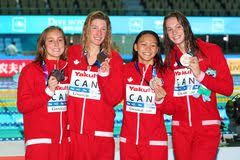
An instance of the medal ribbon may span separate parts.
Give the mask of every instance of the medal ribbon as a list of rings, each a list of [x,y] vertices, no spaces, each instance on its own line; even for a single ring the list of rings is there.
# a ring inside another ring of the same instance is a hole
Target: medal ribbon
[[[154,63],[152,70],[152,76],[153,78],[157,77],[157,73],[156,66]],[[137,62],[134,64],[135,68],[141,76],[143,76],[140,71],[140,69]],[[145,82],[149,85],[149,81],[146,80],[145,77],[143,77]]]

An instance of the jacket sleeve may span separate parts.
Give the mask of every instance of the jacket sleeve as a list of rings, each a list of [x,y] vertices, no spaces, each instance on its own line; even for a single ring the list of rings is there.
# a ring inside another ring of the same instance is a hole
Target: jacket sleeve
[[[98,76],[98,82],[101,94],[102,99],[108,104],[114,107],[115,106],[119,103],[121,102],[123,95],[123,61],[119,54],[115,53],[110,61],[110,72],[109,76],[105,77]]]
[[[201,82],[204,86],[205,86],[210,90],[216,93],[223,94],[221,95],[229,96],[232,94],[233,90],[233,80],[225,58],[223,53],[222,52],[220,47],[216,45],[214,45],[210,51],[211,57],[208,55],[207,55],[210,59],[210,65],[212,65],[216,71],[216,77],[211,76],[206,74]],[[212,56],[213,55],[215,56]]]
[[[22,70],[22,71],[19,78],[17,96],[17,105],[19,112],[23,113],[23,114],[27,113],[32,112],[42,107],[46,107],[46,105],[50,99],[51,97],[46,94],[45,92],[45,88],[43,88],[42,87],[41,92],[37,93],[35,92],[40,90],[36,88],[39,87],[35,80],[40,77],[32,74],[34,74],[34,71],[29,69],[28,67],[26,70],[26,68]]]
[[[175,112],[175,101],[174,103],[175,98],[173,97],[174,85],[174,74],[172,70],[168,69],[167,69],[163,77],[164,84],[163,87],[164,88],[166,92],[166,96],[164,98],[163,102],[160,104],[156,104],[158,109],[164,114],[173,115]]]
[[[160,104],[156,104],[158,109],[164,114],[173,115],[175,112],[174,98],[170,95],[169,94],[171,93],[167,93],[166,97],[165,97],[163,102]]]

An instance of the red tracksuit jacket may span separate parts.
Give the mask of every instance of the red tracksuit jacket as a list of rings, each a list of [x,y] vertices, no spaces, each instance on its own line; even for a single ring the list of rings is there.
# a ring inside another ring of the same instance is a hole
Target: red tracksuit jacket
[[[66,130],[67,123],[67,119],[66,112],[48,112],[47,105],[48,107],[48,101],[52,98],[45,93],[46,86],[46,80],[44,75],[43,70],[39,63],[34,63],[32,62],[23,68],[20,75],[19,79],[17,97],[17,105],[19,112],[23,114],[24,124],[24,132],[26,145],[30,145],[35,143],[55,143],[57,144],[61,142],[63,135]],[[49,74],[56,66],[56,61],[46,59],[45,61],[47,68]],[[59,60],[59,70],[66,66],[66,62]],[[68,81],[66,80],[60,83],[65,83]],[[67,74],[65,69],[64,75]]]
[[[219,46],[215,44],[208,43],[201,40],[202,39],[197,39],[197,44],[200,50],[204,55],[197,58],[199,58],[200,71],[205,72],[209,69],[212,70],[208,73],[205,73],[204,79],[200,83],[212,92],[207,91],[204,89],[199,92],[196,96],[190,96],[174,97],[175,105],[174,103],[175,112],[173,115],[173,125],[178,125],[182,122],[190,126],[195,125],[193,124],[204,125],[217,124],[220,122],[221,118],[218,111],[217,107],[216,94],[217,93],[227,96],[231,95],[233,91],[233,80],[231,75],[227,64],[223,54]],[[172,52],[171,68],[175,71],[175,77],[181,73],[176,70],[185,68],[177,65],[177,60],[178,62],[182,54],[180,50],[175,46]],[[176,78],[181,86],[185,82]],[[176,87],[177,82],[175,81],[175,91],[181,88]],[[215,71],[216,75],[213,75]],[[206,96],[204,98],[204,92]]]
[[[110,95],[105,95],[101,93],[100,100],[82,98],[70,96],[68,98],[68,111],[70,127],[70,131],[76,133],[94,136],[94,135],[98,136],[113,137],[114,120],[115,114],[113,107],[117,104],[107,104],[104,99],[105,96],[112,96]],[[81,45],[76,45],[69,47],[68,51],[69,63],[69,75],[71,78],[72,70],[87,71],[88,64]],[[121,73],[121,67],[123,62],[121,57],[114,51],[112,51],[111,60],[110,64],[111,68],[113,77]],[[98,73],[98,65],[93,65],[90,70],[92,72]],[[118,83],[119,79],[115,79],[115,82]]]
[[[114,81],[110,81],[111,77],[103,78],[98,78],[102,81],[101,85],[105,83],[105,87],[101,86],[104,92],[109,92],[111,96],[106,97],[106,101],[113,104],[120,101],[124,98],[123,117],[120,141],[125,143],[129,143],[143,145],[154,145],[155,142],[160,143],[163,145],[167,145],[167,135],[165,126],[164,122],[163,113],[172,114],[173,110],[166,105],[169,99],[166,96],[162,104],[156,104],[157,109],[155,114],[146,114],[140,113],[138,118],[138,113],[126,111],[126,85],[129,84],[136,85],[140,85],[142,79],[143,67],[145,70],[145,65],[140,63],[132,62],[123,66],[123,74],[117,76],[123,81],[121,85],[115,84],[114,86]],[[170,70],[166,70],[164,75],[157,73],[158,77],[162,78],[164,82],[164,87],[170,96],[173,89],[172,83],[168,83],[172,80],[173,74]],[[150,65],[147,70],[144,79],[143,86],[148,86],[148,83],[152,77],[152,70],[154,66]],[[107,88],[107,83],[113,83],[113,85],[108,85],[112,87]],[[137,63],[139,67],[139,72],[135,66]]]

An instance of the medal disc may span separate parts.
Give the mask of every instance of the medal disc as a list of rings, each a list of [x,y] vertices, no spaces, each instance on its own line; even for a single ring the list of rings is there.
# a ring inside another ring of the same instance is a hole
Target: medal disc
[[[190,57],[193,57],[191,55],[187,54],[183,54],[180,59],[180,63],[184,66],[186,67],[189,66],[190,61]]]
[[[162,86],[163,86],[163,84],[162,79],[161,79],[157,77],[153,78],[152,78],[149,83],[150,87],[153,89],[157,88],[155,87],[159,85]]]

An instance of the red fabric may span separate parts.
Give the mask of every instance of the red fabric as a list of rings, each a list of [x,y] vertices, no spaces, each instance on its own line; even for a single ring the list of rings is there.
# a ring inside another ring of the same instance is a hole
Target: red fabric
[[[120,151],[121,149],[120,156],[120,160],[141,160],[139,159],[146,160],[168,160],[168,146],[149,146],[145,145],[141,146],[136,146],[135,144],[127,143],[120,143]]]
[[[173,126],[172,131],[173,144],[174,154],[176,160],[214,160],[216,156],[217,150],[220,140],[220,132],[219,125],[212,125],[200,127],[198,126],[189,127],[187,123],[179,126]]]
[[[227,64],[223,54],[220,49],[217,45],[204,42],[198,38],[197,43],[199,47],[204,56],[199,57],[200,61],[199,63],[201,71],[205,72],[209,68],[211,68],[217,72],[217,76],[215,78],[206,74],[204,78],[201,83],[201,84],[205,85],[208,89],[212,91],[210,96],[211,100],[210,102],[204,102],[201,95],[199,98],[195,98],[189,95],[190,104],[191,108],[191,119],[193,123],[201,123],[202,120],[222,120],[217,109],[216,93],[222,94],[226,96],[231,96],[233,89],[233,80],[231,75]],[[173,120],[177,120],[187,122],[189,121],[189,116],[186,97],[177,97],[175,99],[176,105],[175,103],[176,112],[173,116]],[[176,46],[172,54],[176,53],[180,57],[182,53]],[[182,67],[174,66],[175,58],[172,58],[172,67],[174,70]]]
[[[226,96],[231,96],[233,89],[233,80],[231,75],[227,64],[223,54],[219,46],[215,45],[216,44],[207,43],[197,38],[197,44],[202,54],[199,55],[199,60],[200,70],[204,72],[209,68],[216,70],[216,74],[217,74],[215,78],[206,74],[204,78],[200,83],[208,88],[211,92],[210,97],[211,101],[204,102],[201,96],[197,98],[189,95],[189,107],[187,101],[187,96],[179,97],[174,97],[172,100],[172,104],[175,108],[175,112],[172,119],[180,122],[180,126],[173,126],[172,129],[173,136],[174,152],[176,156],[176,160],[196,160],[205,159],[207,160],[214,159],[220,139],[220,134],[219,125],[211,125],[203,126],[201,121],[208,120],[221,120],[221,118],[217,108],[216,93],[222,94]],[[171,66],[173,70],[179,69],[184,67],[176,66],[175,53],[179,58],[182,54],[181,51],[175,46],[172,52],[172,57]],[[189,127],[191,121],[193,127]]]
[[[80,147],[84,147],[84,143],[83,143],[76,138],[74,138],[76,134],[80,134],[77,136],[81,136],[80,133],[81,123],[83,117],[83,135],[90,136],[94,137],[95,131],[112,132],[113,133],[115,113],[113,107],[117,104],[110,104],[105,101],[105,97],[112,96],[108,94],[104,95],[101,91],[101,87],[100,87],[101,96],[100,100],[86,99],[84,118],[83,115],[83,108],[84,98],[80,98],[69,96],[68,99],[68,111],[70,127],[70,132],[72,140],[71,140],[73,144],[78,143]],[[75,45],[68,48],[69,68],[69,76],[70,78],[73,70],[81,70],[86,71],[88,66],[87,60],[83,53],[81,45]],[[119,74],[120,74],[123,61],[119,54],[112,50],[111,56],[110,67],[111,72],[109,76],[114,77]],[[74,150],[73,154],[78,156],[85,155],[87,151],[83,150],[80,154],[78,150]],[[104,152],[109,152],[109,154],[114,154],[114,146],[110,145],[110,147]],[[95,137],[96,144],[97,143],[103,143],[102,146],[106,145],[104,140]],[[98,72],[98,68],[96,64],[90,68],[92,72]],[[113,137],[107,137],[108,141],[114,141]],[[100,155],[98,159],[105,158]],[[115,82],[118,83],[119,79],[115,79]],[[95,150],[98,145],[94,146]],[[100,147],[98,151],[100,153]],[[98,84],[100,86],[99,81]],[[104,153],[101,154],[104,155]],[[106,148],[108,147],[103,147]]]
[[[206,74],[204,78],[201,82],[201,84],[205,85],[208,89],[212,91],[210,96],[211,100],[210,102],[203,102],[202,97],[196,98],[189,96],[190,103],[191,109],[191,118],[193,123],[201,123],[202,120],[222,120],[217,109],[216,93],[222,94],[226,96],[231,96],[233,89],[233,80],[231,75],[227,64],[223,54],[218,46],[214,44],[207,43],[199,39],[198,38],[197,43],[200,49],[204,56],[199,56],[200,62],[199,61],[201,71],[205,72],[209,68],[211,68],[217,72],[217,76],[215,78]],[[176,102],[175,104],[176,112],[173,116],[173,120],[176,120],[188,122],[189,120],[188,114],[187,101],[186,97],[175,97],[174,101]],[[179,58],[182,54],[177,47],[173,51],[172,66],[173,70],[183,68],[178,66],[174,66],[175,61],[174,54],[177,54]]]
[[[27,146],[26,150],[25,159],[28,160],[71,160],[69,159],[70,153],[70,144],[68,143],[63,143],[61,144],[39,144]]]
[[[100,137],[88,135],[83,135],[76,133],[75,135],[74,132],[71,136],[71,155],[70,159],[73,160],[114,160],[115,148],[115,143],[113,138],[104,137]]]
[[[114,106],[113,104],[109,104],[105,103],[104,99],[105,95],[101,94],[101,99],[99,100],[86,99],[86,106],[84,116],[84,125],[83,130],[84,134],[91,134],[93,135],[95,131],[104,131],[113,132],[114,122],[115,113],[113,108]],[[68,109],[70,126],[70,130],[77,133],[80,133],[80,128],[82,111],[83,103],[83,98],[78,98],[70,96],[69,95],[68,102]],[[76,46],[72,46],[68,49],[69,65],[69,77],[71,77],[72,70],[87,70],[88,64],[86,60],[86,58],[83,54],[82,47],[79,45],[74,45]],[[113,50],[112,54],[111,63],[110,62],[111,70],[115,73],[113,74],[118,74],[121,67],[122,61],[121,57],[115,52]],[[98,68],[95,64],[95,66],[92,66],[91,71],[94,72],[98,72]],[[80,63],[78,64],[73,64],[76,59]]]
[[[120,153],[124,160],[130,158],[132,156],[137,159],[153,159],[159,158],[164,160],[167,159],[167,152],[165,153],[168,147],[158,146],[150,146],[149,143],[150,140],[159,141],[167,141],[167,137],[166,130],[163,117],[163,113],[173,113],[172,107],[166,105],[169,98],[167,96],[164,100],[163,104],[158,104],[156,114],[140,114],[139,134],[139,142],[136,146],[137,132],[137,120],[138,114],[133,112],[126,111],[126,85],[129,84],[140,85],[142,78],[143,67],[144,69],[146,65],[138,63],[140,74],[137,70],[135,66],[135,62],[131,62],[131,63],[124,65],[122,74],[116,76],[122,80],[121,84],[116,84],[110,77],[98,78],[102,83],[102,89],[105,93],[109,93],[111,96],[105,98],[108,102],[113,104],[119,102],[123,99],[124,101],[123,114],[123,118],[121,132],[121,137],[126,138],[126,144],[121,144],[121,146],[125,146],[123,151],[122,149],[123,147],[120,148]],[[172,92],[173,88],[173,84],[168,82],[172,81],[173,76],[168,75],[173,74],[170,70],[166,70],[162,75],[157,71],[158,77],[162,78],[164,82],[164,87],[168,93]],[[152,77],[152,70],[153,66],[151,64],[147,70],[143,84],[144,86],[148,85],[146,81],[149,82]],[[140,152],[146,150],[150,153]],[[139,150],[135,148],[143,148]],[[134,154],[137,156],[133,156]],[[157,154],[162,153],[164,154]]]
[[[58,144],[60,139],[61,130],[60,125],[60,112],[48,113],[47,107],[48,101],[52,98],[45,93],[46,85],[42,67],[36,63],[31,63],[24,67],[20,75],[19,79],[17,95],[17,105],[19,112],[23,113],[24,125],[24,132],[25,142],[30,139],[41,138],[47,138],[51,139],[53,144]],[[65,132],[67,123],[67,113],[63,111],[62,116],[63,136],[65,136]],[[53,70],[56,63],[56,61],[45,60],[49,74]],[[60,69],[65,66],[66,62],[60,60],[59,65]],[[37,149],[36,152],[41,155],[41,152],[45,152],[46,148],[43,147],[44,150]],[[29,148],[36,148],[32,145],[26,148],[26,153],[30,154]],[[37,146],[41,147],[42,144],[38,144]],[[47,146],[44,143],[43,146]],[[64,83],[68,81],[62,82]]]
[[[137,119],[138,114],[136,113],[126,111],[126,93],[125,89],[127,84],[131,84],[140,85],[142,77],[142,72],[146,65],[138,63],[139,69],[141,73],[141,76],[135,67],[133,62],[128,64],[127,63],[124,67],[123,80],[123,88],[124,86],[123,95],[124,102],[123,115],[123,119],[121,131],[121,137],[123,137],[127,138],[127,143],[131,143],[136,144]],[[158,140],[167,141],[167,136],[165,127],[164,123],[163,114],[159,106],[155,114],[140,114],[139,136],[139,145],[149,145],[149,141],[152,140]],[[149,66],[147,71],[145,75],[145,80],[143,83],[144,86],[148,85],[146,81],[148,81],[149,82],[152,77],[152,66]],[[132,78],[132,82],[129,82],[128,78]],[[163,77],[159,74],[158,72],[158,77]]]

